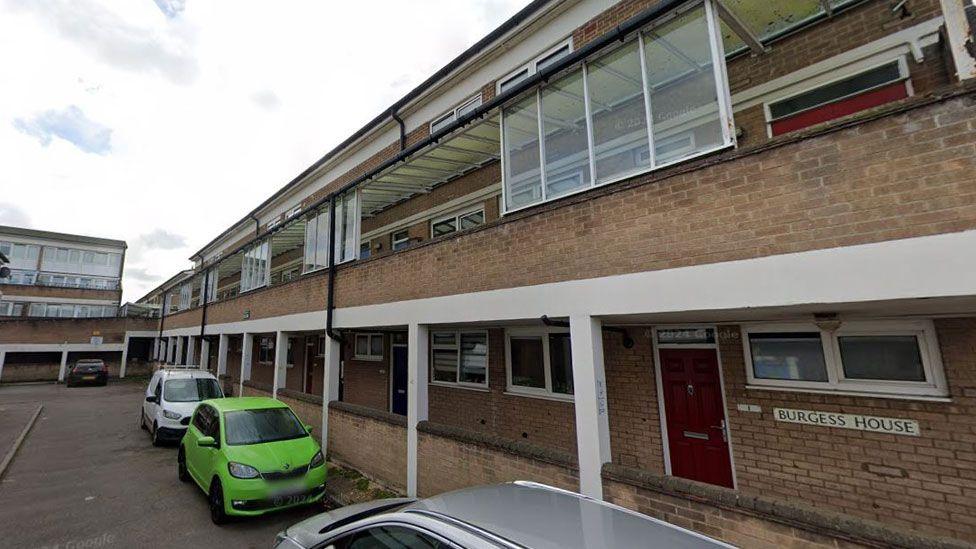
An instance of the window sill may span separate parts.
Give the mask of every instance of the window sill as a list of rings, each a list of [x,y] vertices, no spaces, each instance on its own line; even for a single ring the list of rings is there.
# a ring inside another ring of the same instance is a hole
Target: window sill
[[[352,360],[362,361],[375,362],[381,362],[384,360],[382,356],[367,356],[353,355]]]
[[[751,384],[744,387],[748,390],[779,391],[786,392],[830,395],[839,396],[858,397],[879,398],[901,400],[910,400],[932,402],[952,402],[951,396],[945,395],[933,395],[880,393],[861,391],[853,391],[822,389],[800,388],[773,386],[755,385]]]
[[[574,403],[574,398],[571,394],[565,396],[553,394],[544,394],[518,391],[510,388],[502,394],[509,396],[513,396],[547,400],[568,403]]]
[[[454,389],[459,389],[483,393],[489,393],[491,389],[487,386],[481,386],[469,385],[440,381],[430,381],[429,385]]]

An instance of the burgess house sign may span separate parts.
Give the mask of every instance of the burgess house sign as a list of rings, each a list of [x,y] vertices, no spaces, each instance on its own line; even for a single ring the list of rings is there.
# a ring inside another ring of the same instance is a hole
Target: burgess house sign
[[[920,436],[919,424],[914,420],[839,413],[809,410],[774,408],[773,413],[776,421],[840,428],[877,432],[899,435]]]

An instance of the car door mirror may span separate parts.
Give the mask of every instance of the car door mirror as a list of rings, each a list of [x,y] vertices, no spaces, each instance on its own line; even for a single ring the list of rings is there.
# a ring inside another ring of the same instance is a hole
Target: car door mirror
[[[198,446],[203,447],[216,447],[217,445],[216,441],[214,437],[208,436],[199,438],[197,442]]]
[[[310,434],[311,434],[313,430],[313,426],[308,424],[305,424],[304,427],[306,431]]]
[[[154,403],[158,401],[157,400],[156,396],[152,395],[146,397],[146,402]]]

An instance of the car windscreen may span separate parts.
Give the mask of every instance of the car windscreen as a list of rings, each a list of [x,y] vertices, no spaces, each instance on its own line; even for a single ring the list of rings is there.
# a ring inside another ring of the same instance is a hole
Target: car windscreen
[[[95,372],[103,369],[103,363],[99,362],[79,362],[74,366],[73,370],[77,372]]]
[[[195,402],[215,398],[220,398],[223,396],[216,380],[209,378],[186,378],[182,379],[170,379],[165,382],[164,387],[163,400],[170,402]]]
[[[232,411],[224,413],[225,423],[225,437],[228,445],[244,445],[264,443],[305,437],[309,434],[294,414],[288,408],[272,408],[268,409]]]

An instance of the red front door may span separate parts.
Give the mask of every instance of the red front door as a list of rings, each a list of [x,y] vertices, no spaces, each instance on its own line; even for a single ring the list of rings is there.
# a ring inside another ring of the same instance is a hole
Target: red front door
[[[680,477],[732,488],[731,462],[727,440],[725,417],[716,350],[711,349],[660,349],[661,370],[672,474]]]

